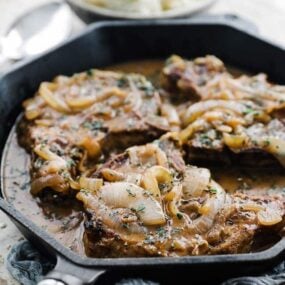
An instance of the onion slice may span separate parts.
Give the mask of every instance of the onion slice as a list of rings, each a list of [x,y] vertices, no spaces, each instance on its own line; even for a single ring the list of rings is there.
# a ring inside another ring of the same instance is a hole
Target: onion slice
[[[161,225],[166,222],[164,214],[161,205],[150,195],[142,188],[134,184],[126,182],[117,182],[104,185],[97,193],[98,197],[101,198],[102,203],[109,207],[118,208],[128,208],[136,212],[139,217],[144,225]]]
[[[90,191],[95,192],[100,189],[103,185],[103,180],[101,179],[94,178],[90,178],[82,176],[79,180],[79,184],[82,189],[88,189]]]
[[[183,193],[185,196],[196,197],[201,196],[202,192],[206,189],[210,182],[211,176],[210,172],[208,169],[204,168],[200,168],[191,166],[187,166],[183,182]]]
[[[210,183],[210,188],[215,189],[215,193],[211,195],[200,209],[199,211],[201,215],[200,217],[195,220],[194,220],[192,225],[190,225],[190,230],[194,230],[196,232],[201,233],[199,234],[205,233],[212,227],[215,218],[218,213],[224,206],[226,199],[227,196],[224,190],[219,184],[212,180]]]
[[[261,225],[266,226],[271,226],[277,224],[282,221],[282,216],[279,211],[275,209],[268,208],[265,210],[259,211],[257,214],[258,223]]]
[[[68,113],[71,111],[67,104],[66,105],[65,101],[61,100],[55,92],[57,87],[57,83],[42,82],[39,89],[39,94],[45,101],[48,105],[57,111],[63,113]]]

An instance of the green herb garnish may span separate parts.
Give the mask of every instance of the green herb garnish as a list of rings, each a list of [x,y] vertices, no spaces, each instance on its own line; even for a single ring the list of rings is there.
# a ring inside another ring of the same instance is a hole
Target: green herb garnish
[[[179,212],[176,214],[177,218],[181,220],[183,217],[182,213]]]
[[[243,110],[243,115],[248,115],[249,114],[254,115],[258,115],[259,113],[259,111],[253,109],[249,107],[250,108],[247,108],[244,112]]]
[[[124,228],[128,229],[129,227],[130,226],[126,223],[122,223],[123,228]]]
[[[120,87],[126,87],[128,84],[128,78],[126,76],[122,76],[117,82],[117,86]]]
[[[217,194],[217,189],[215,188],[209,188],[209,190],[208,191],[212,194]]]
[[[156,231],[158,236],[161,238],[165,238],[167,233],[167,230],[162,227],[159,227]]]
[[[146,207],[142,204],[140,205],[139,206],[136,210],[136,212],[143,212],[144,211]]]
[[[70,168],[76,165],[75,161],[73,159],[69,159],[68,158],[67,163],[68,168]]]
[[[103,125],[102,122],[98,121],[89,122],[88,120],[86,123],[85,121],[82,125],[83,127],[88,129],[92,131],[103,129],[102,128]]]
[[[201,144],[204,145],[208,146],[212,145],[212,141],[209,137],[208,135],[204,134],[202,134],[199,139],[200,139]]]
[[[94,70],[90,69],[86,71],[86,74],[91,77],[92,75],[93,77],[93,71]]]
[[[264,140],[263,145],[264,143],[264,147],[266,147],[270,145],[270,141],[267,139],[268,140]]]
[[[127,188],[126,191],[128,192],[129,196],[134,197],[136,197],[136,194],[131,191],[132,190]]]

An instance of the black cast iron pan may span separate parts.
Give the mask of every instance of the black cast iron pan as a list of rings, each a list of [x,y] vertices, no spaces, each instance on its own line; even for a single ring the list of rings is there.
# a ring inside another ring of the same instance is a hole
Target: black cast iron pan
[[[191,58],[208,54],[214,54],[229,64],[250,72],[266,72],[272,81],[285,84],[285,51],[281,48],[274,45],[260,38],[254,28],[249,27],[233,17],[205,18],[186,20],[174,20],[138,22],[104,22],[92,25],[82,34],[70,40],[61,46],[35,59],[18,64],[0,78],[0,150],[2,150],[12,126],[21,109],[20,105],[24,98],[31,97],[42,81],[50,80],[58,74],[71,74],[94,67],[100,67],[126,61],[150,58],[165,58],[171,54],[175,53],[185,57]],[[210,284],[215,284],[222,278],[246,273],[253,274],[262,271],[276,263],[280,259],[285,248],[284,238],[272,247],[264,251],[250,254],[184,257],[178,258],[134,258],[100,259],[82,258],[63,246],[31,221],[26,219],[23,215],[4,199],[2,194],[0,201],[0,208],[7,213],[26,237],[44,253],[49,255],[57,261],[55,268],[41,284],[69,284],[74,285],[91,284],[96,281],[102,282],[109,277],[98,277],[106,272],[113,271],[112,277],[119,274],[135,276],[143,272],[144,276],[158,280],[163,284],[174,284],[189,277],[193,285],[196,279],[199,284],[205,284],[206,280],[210,280]],[[64,283],[54,283],[55,279]]]

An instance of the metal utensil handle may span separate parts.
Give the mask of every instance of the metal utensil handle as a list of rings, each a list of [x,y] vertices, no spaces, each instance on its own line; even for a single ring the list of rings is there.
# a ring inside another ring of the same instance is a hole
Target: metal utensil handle
[[[45,276],[37,285],[89,285],[94,283],[105,271],[104,269],[93,269],[82,267],[71,262],[61,256],[57,256],[57,263],[54,269]]]

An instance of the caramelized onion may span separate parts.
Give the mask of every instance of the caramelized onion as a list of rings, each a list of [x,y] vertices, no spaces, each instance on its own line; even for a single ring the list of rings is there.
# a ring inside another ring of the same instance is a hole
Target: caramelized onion
[[[128,175],[127,173],[126,182],[132,183],[137,185],[141,185],[142,177],[142,175],[138,173],[129,173]]]
[[[51,120],[46,119],[42,119],[40,120],[35,120],[35,123],[40,126],[47,127],[51,126],[53,123]]]
[[[125,182],[116,182],[114,183],[106,184],[97,192],[103,203],[104,203],[109,207],[122,208],[126,208],[133,209],[140,218],[144,225],[160,225],[165,223],[165,219],[164,214],[160,205],[151,195],[147,195],[144,189],[134,184],[129,183]]]
[[[169,170],[168,169],[157,165],[147,169],[142,178],[142,182],[141,183],[144,188],[145,189],[154,195],[154,197],[160,197],[160,193],[159,184],[171,184],[171,183],[173,179],[171,174]]]
[[[223,138],[225,143],[229,148],[234,149],[239,149],[243,148],[246,144],[248,140],[248,138],[247,136],[243,134],[244,135],[234,135],[226,133],[223,133]]]
[[[34,195],[38,195],[43,189],[47,188],[51,188],[57,192],[64,192],[68,191],[69,187],[69,186],[68,182],[67,184],[63,177],[57,174],[53,174],[53,175],[42,176],[38,178],[33,180],[31,184],[31,193]]]
[[[108,99],[113,96],[118,98],[118,100],[123,101],[124,101],[128,94],[124,91],[116,87],[109,87],[111,88],[107,88],[96,96],[96,102],[99,102],[104,101]]]
[[[161,112],[162,116],[163,116],[167,118],[167,120],[171,126],[179,126],[180,124],[180,120],[176,110],[172,105],[167,104],[163,104],[161,108]]]
[[[200,116],[205,113],[216,108],[222,109],[225,110],[230,109],[228,110],[232,111],[237,114],[242,115],[248,110],[247,106],[251,106],[254,104],[250,101],[246,101],[242,102],[237,101],[219,100],[208,100],[206,101],[202,101],[194,104],[189,107],[186,111],[183,117],[183,121],[184,125],[187,125],[195,120]],[[253,106],[256,107],[257,109],[257,106]]]
[[[258,144],[267,151],[276,157],[282,166],[285,167],[285,143],[284,139],[279,138],[275,137],[269,137],[264,139],[258,140]]]
[[[132,147],[127,150],[130,159],[130,163],[133,165],[137,165],[141,163],[145,164],[149,162],[153,164],[157,164],[167,168],[168,164],[166,154],[157,146],[153,144],[148,144],[144,146],[134,147]]]
[[[38,109],[27,108],[25,112],[25,116],[28,120],[32,120],[40,116],[41,115],[41,111]]]
[[[169,212],[172,216],[178,217],[179,214],[181,214],[178,208],[178,203],[181,197],[182,191],[182,185],[180,184],[178,185],[174,185],[171,191],[165,195],[164,200],[170,202],[167,204],[167,208]]]
[[[96,97],[94,96],[87,96],[89,97],[75,98],[66,98],[65,100],[69,107],[73,109],[74,110],[78,111],[83,110],[89,107],[95,103],[96,99]]]
[[[121,173],[115,170],[108,168],[104,168],[100,171],[104,179],[105,179],[110,182],[115,182],[124,180],[125,177],[124,174]]]
[[[257,212],[265,210],[264,209],[264,207],[258,204],[254,203],[245,203],[241,205],[241,209],[244,211],[252,211],[257,213]]]
[[[103,180],[101,179],[94,178],[90,178],[82,176],[79,180],[79,184],[82,190],[83,189],[87,189],[88,191],[95,192],[100,189],[103,185]]]
[[[46,165],[44,167],[45,170],[50,173],[54,173],[67,168],[67,162],[63,158],[52,152],[50,150],[48,146],[37,145],[34,149],[35,153],[40,157],[45,160],[49,161],[50,162]]]
[[[199,212],[201,216],[194,220],[192,225],[190,225],[189,229],[190,229],[197,232],[202,234],[203,233],[207,232],[212,226],[215,218],[218,213],[224,206],[226,199],[226,194],[223,188],[217,183],[212,180],[210,184],[210,188],[215,189],[215,194],[210,194],[210,196],[206,201],[202,207],[200,208]]]
[[[37,96],[36,97],[27,99],[23,102],[23,106],[25,109],[25,116],[28,120],[32,120],[38,117],[42,114],[42,110],[41,109],[42,105],[44,105],[44,101],[41,97]]]
[[[49,106],[58,111],[64,113],[68,113],[71,111],[70,109],[64,101],[59,98],[57,94],[53,93],[53,91],[55,91],[57,87],[57,84],[54,83],[42,82],[39,89],[39,94],[46,102]]]
[[[105,226],[109,227],[117,232],[123,240],[131,242],[137,242],[141,241],[145,239],[145,235],[148,231],[146,227],[140,224],[142,223],[134,222],[128,223],[128,227],[124,227],[123,224],[125,224],[125,218],[122,219],[122,217],[119,213],[117,209],[105,204],[100,197],[89,192],[85,191],[81,191],[77,194],[76,198],[84,203],[85,208],[90,209],[95,213],[96,217],[102,221]],[[131,210],[125,209],[123,210],[127,210],[132,213]]]
[[[83,147],[86,149],[88,156],[92,158],[96,158],[96,157],[100,156],[101,152],[101,147],[98,141],[98,138],[96,137],[94,138],[88,135],[84,136],[78,144],[78,145]]]
[[[204,168],[200,168],[189,166],[186,169],[183,182],[183,193],[185,196],[196,197],[200,197],[204,190],[206,190],[208,185],[209,185],[211,177],[210,171],[208,169]]]
[[[282,221],[282,217],[280,213],[276,210],[269,208],[268,209],[260,211],[257,214],[257,218],[260,225],[267,226],[271,226],[277,224]]]

